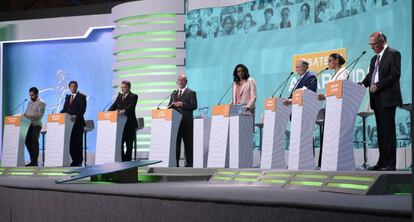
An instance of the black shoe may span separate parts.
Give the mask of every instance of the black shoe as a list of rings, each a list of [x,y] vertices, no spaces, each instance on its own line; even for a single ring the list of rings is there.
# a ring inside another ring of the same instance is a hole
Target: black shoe
[[[73,167],[81,167],[82,165],[82,163],[72,162],[70,166]]]
[[[377,171],[382,167],[380,166],[377,164],[377,165],[370,167],[367,168],[367,170],[372,171]]]
[[[31,161],[31,163],[24,165],[29,167],[34,166],[38,166],[38,164],[36,163],[32,163]]]
[[[396,169],[396,167],[394,166],[388,165],[390,166],[384,166],[379,168],[380,171],[395,171]]]

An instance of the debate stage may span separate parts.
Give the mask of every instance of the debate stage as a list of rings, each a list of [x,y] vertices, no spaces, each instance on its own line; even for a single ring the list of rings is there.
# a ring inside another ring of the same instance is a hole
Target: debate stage
[[[138,183],[91,182],[89,178],[57,185],[55,181],[64,177],[64,172],[75,168],[0,168],[0,218],[4,221],[198,221],[332,221],[411,221],[412,196],[411,181],[411,171],[381,172],[360,171],[338,172],[271,170],[249,169],[204,169],[182,168],[148,168],[138,168]]]

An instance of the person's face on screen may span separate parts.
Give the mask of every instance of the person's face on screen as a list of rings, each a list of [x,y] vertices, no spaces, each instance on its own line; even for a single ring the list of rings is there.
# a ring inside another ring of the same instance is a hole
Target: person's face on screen
[[[121,90],[122,94],[125,94],[129,92],[130,90],[130,89],[127,84],[121,84]]]
[[[33,92],[29,92],[29,96],[32,101],[35,101],[37,99],[38,95]]]
[[[245,27],[250,27],[252,23],[251,21],[252,21],[251,17],[247,16],[246,16],[244,20],[244,23]]]
[[[307,68],[303,63],[302,60],[300,60],[296,62],[296,72],[301,76],[306,72]]]
[[[233,27],[232,21],[229,19],[227,19],[224,25],[224,28],[226,32],[231,32],[231,31]]]
[[[194,24],[190,26],[190,32],[191,36],[195,37],[197,34],[198,30],[198,26]]]
[[[306,6],[304,4],[301,8],[301,10],[302,18],[307,19],[307,18],[309,14],[309,12]]]
[[[78,87],[75,83],[71,83],[69,87],[71,92],[72,94],[73,92],[73,94],[77,92]]]
[[[180,75],[177,80],[177,84],[180,89],[181,89],[185,88],[187,83],[187,79],[184,75]]]
[[[272,17],[272,14],[270,13],[266,13],[264,19],[265,17],[265,22],[268,23],[269,23]]]
[[[241,79],[245,79],[245,75],[246,75],[245,71],[240,65],[237,69],[237,76]]]
[[[286,10],[282,10],[281,14],[281,18],[283,22],[287,22],[289,19],[289,12]]]

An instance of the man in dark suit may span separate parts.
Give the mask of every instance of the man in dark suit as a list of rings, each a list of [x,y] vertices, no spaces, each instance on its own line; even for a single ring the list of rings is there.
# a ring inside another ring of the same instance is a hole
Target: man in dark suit
[[[296,83],[289,97],[283,104],[287,105],[291,104],[292,100],[291,99],[294,91],[305,87],[312,91],[316,92],[317,90],[317,79],[315,74],[309,70],[309,64],[306,60],[302,59],[298,59],[296,63],[296,71],[300,76],[300,78]]]
[[[121,94],[119,94],[115,102],[111,106],[108,111],[118,110],[120,115],[127,115],[127,120],[124,129],[122,139],[122,146],[121,153],[122,161],[131,161],[132,157],[133,142],[136,136],[136,132],[138,125],[136,118],[135,108],[138,100],[138,96],[130,91],[131,87],[131,83],[128,81],[122,81],[121,86]],[[126,145],[126,152],[124,152],[124,142]]]
[[[69,86],[71,94],[66,96],[64,106],[60,113],[66,113],[71,115],[71,119],[74,123],[70,139],[70,153],[72,160],[71,166],[81,166],[83,159],[82,153],[83,145],[83,140],[82,142],[83,136],[84,128],[86,124],[85,122],[84,115],[86,108],[87,103],[86,100],[86,96],[78,91],[78,84],[76,81],[70,81]]]
[[[401,55],[399,51],[388,46],[386,36],[380,32],[374,32],[370,37],[369,44],[376,54],[371,60],[370,65],[369,72],[360,84],[366,87],[369,87],[370,105],[374,111],[376,119],[379,154],[379,160],[375,166],[368,168],[368,170],[380,170],[384,171],[396,169],[396,136],[395,117],[396,107],[402,105],[402,99],[400,87],[401,63]]]
[[[177,137],[176,150],[176,166],[179,167],[179,163],[181,148],[181,139],[184,143],[185,158],[186,160],[185,167],[193,167],[193,112],[197,107],[197,103],[196,92],[187,87],[187,77],[184,75],[180,75],[177,80],[178,90],[174,91],[171,95],[170,99],[169,106],[178,110],[182,115],[182,119],[179,128]]]

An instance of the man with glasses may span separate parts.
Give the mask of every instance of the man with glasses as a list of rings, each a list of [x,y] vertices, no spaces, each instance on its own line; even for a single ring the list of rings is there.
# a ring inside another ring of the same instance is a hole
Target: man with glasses
[[[379,170],[384,171],[396,169],[396,136],[395,117],[396,107],[402,105],[402,99],[400,87],[401,63],[401,55],[399,51],[388,46],[386,36],[380,32],[375,32],[370,35],[369,44],[376,54],[371,60],[369,71],[363,81],[359,83],[365,87],[369,87],[370,105],[374,111],[376,119],[379,154],[379,160],[375,166],[368,168],[368,170]]]
[[[186,167],[193,167],[193,112],[197,107],[197,103],[196,92],[187,87],[187,77],[184,75],[179,75],[177,80],[178,90],[175,90],[171,95],[168,107],[174,108],[179,111],[182,115],[182,119],[179,128],[177,136],[176,151],[176,166],[179,167],[179,162],[181,150],[181,139],[184,142],[185,164]]]

